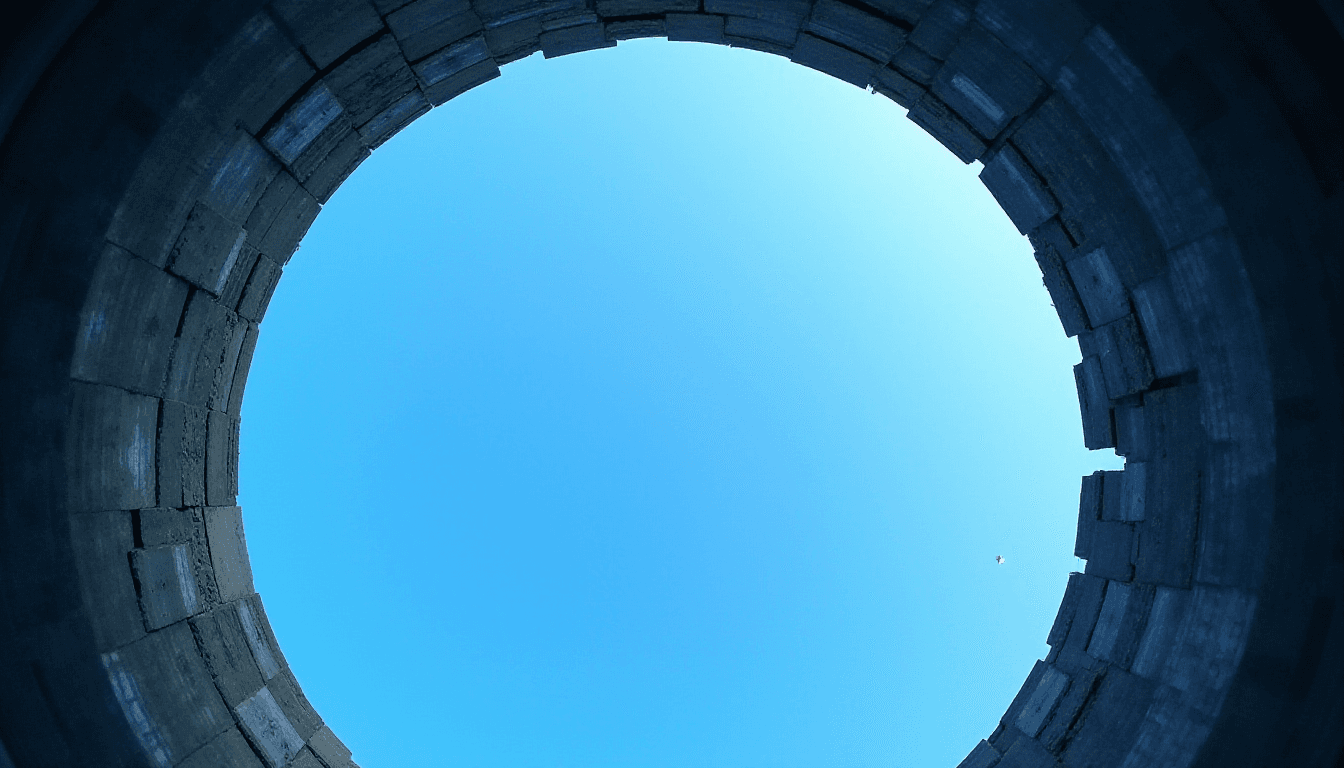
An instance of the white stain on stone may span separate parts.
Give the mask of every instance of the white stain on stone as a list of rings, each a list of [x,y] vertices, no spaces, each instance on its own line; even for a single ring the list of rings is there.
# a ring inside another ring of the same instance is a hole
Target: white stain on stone
[[[259,747],[271,765],[277,767],[285,765],[303,748],[304,742],[282,711],[268,688],[262,687],[256,694],[239,704],[235,710],[251,741]]]
[[[173,558],[183,604],[188,614],[195,614],[198,607],[198,600],[192,560],[188,546],[183,544],[173,547]]]
[[[994,124],[1000,124],[1006,116],[1005,110],[991,97],[973,81],[959,72],[951,78],[951,85],[961,93]]]
[[[247,236],[246,229],[241,229],[228,255],[217,276],[213,291],[217,295],[221,293],[236,263]]]
[[[254,657],[264,676],[268,680],[275,676],[280,669],[267,643],[262,637],[249,604],[245,601],[239,601],[236,606],[244,629],[245,635],[253,653]]]
[[[172,753],[158,727],[149,716],[135,676],[125,666],[116,652],[101,655],[101,661],[123,714],[145,753],[154,765],[165,768],[172,764]]]
[[[136,423],[133,427],[130,441],[125,450],[121,460],[122,467],[128,472],[131,478],[132,487],[138,491],[149,491],[154,460],[154,449],[150,436],[145,433],[140,424]]]

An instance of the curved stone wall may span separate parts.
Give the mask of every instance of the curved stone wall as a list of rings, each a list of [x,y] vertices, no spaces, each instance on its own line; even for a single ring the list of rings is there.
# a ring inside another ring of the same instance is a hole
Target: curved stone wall
[[[239,407],[260,324],[276,280],[324,201],[371,151],[424,111],[498,75],[500,66],[540,50],[550,58],[648,36],[746,47],[779,55],[892,98],[961,160],[983,162],[982,179],[1032,245],[1063,325],[1084,353],[1076,372],[1085,444],[1123,453],[1126,469],[1082,478],[1076,553],[1089,564],[1070,579],[1049,646],[997,727],[963,766],[1338,766],[1344,735],[1344,549],[1340,286],[1344,104],[1344,11],[1335,0],[1139,0],[329,0],[219,1],[73,0],[21,10],[1,35],[0,190],[0,766],[349,766],[351,756],[308,704],[287,665],[252,586],[236,492]]]

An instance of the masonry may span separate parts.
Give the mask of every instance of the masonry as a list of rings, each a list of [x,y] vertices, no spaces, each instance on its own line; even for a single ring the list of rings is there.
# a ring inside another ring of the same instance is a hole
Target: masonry
[[[1030,242],[1063,328],[1083,353],[1075,372],[1084,444],[1124,455],[1125,470],[1082,477],[1075,552],[1088,566],[1071,577],[1042,658],[995,729],[969,753],[962,766],[1344,766],[1344,398],[1340,364],[1344,287],[1344,6],[1337,0],[279,0],[64,0],[22,6],[0,35],[0,766],[352,766],[352,756],[303,697],[253,587],[237,493],[238,425],[250,361],[276,281],[323,204],[354,169],[409,122],[537,51],[554,58],[646,36],[736,46],[780,56],[891,98],[962,161],[982,163],[981,180]]]

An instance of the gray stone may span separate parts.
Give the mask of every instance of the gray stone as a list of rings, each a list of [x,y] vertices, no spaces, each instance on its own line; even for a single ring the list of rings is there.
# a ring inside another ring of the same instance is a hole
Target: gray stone
[[[909,111],[907,117],[929,133],[947,148],[963,162],[968,164],[977,159],[984,153],[986,145],[968,126],[931,93],[927,93],[916,101]]]
[[[68,504],[71,511],[89,511],[138,509],[155,506],[156,487],[154,473],[159,400],[100,385],[74,383],[73,398],[68,418],[70,441],[66,451],[66,468],[69,478]]]
[[[1054,216],[1059,210],[1058,204],[1039,177],[1015,149],[1007,145],[992,157],[984,166],[980,175],[981,181],[991,192],[1020,232],[1026,234]]]
[[[817,0],[805,30],[855,51],[881,64],[887,63],[906,40],[907,31],[850,5],[834,0]]]
[[[225,605],[191,619],[190,623],[194,636],[224,702],[231,707],[237,706],[257,692],[265,683],[255,661],[234,605]]]
[[[110,650],[129,643],[144,634],[134,582],[126,557],[135,546],[130,512],[108,511],[74,515],[70,517],[71,539],[79,572],[84,610],[91,615],[98,650]]]
[[[286,716],[267,687],[262,687],[259,691],[236,706],[234,710],[243,729],[249,739],[263,755],[271,768],[280,768],[288,764],[304,746],[303,740]]]
[[[1110,403],[1106,393],[1103,375],[1099,359],[1095,356],[1088,356],[1080,363],[1074,366],[1074,375],[1080,406],[1085,446],[1092,451],[1115,446],[1115,441],[1112,426]]]
[[[131,563],[135,576],[146,629],[152,631],[174,623],[195,614],[201,607],[194,572],[194,559],[188,543],[132,551]]]
[[[591,50],[614,47],[617,43],[607,38],[605,26],[601,22],[588,23],[542,32],[539,38],[544,57],[551,58]]]
[[[206,501],[213,506],[226,506],[235,504],[238,486],[238,455],[239,423],[238,419],[217,411],[208,411],[207,416],[206,455],[205,459]]]
[[[973,4],[965,0],[938,0],[923,15],[909,37],[910,42],[937,59],[946,59],[960,38],[971,15]]]
[[[199,506],[205,504],[205,461],[207,424],[206,409],[171,400],[163,400],[158,426],[157,476],[159,504],[169,507]]]
[[[1099,327],[1129,315],[1129,303],[1125,289],[1113,264],[1104,248],[1097,248],[1069,261],[1067,267],[1093,327]]]
[[[958,768],[993,768],[999,763],[1000,755],[988,741],[982,739],[977,745],[958,766]]]
[[[1015,726],[1034,739],[1041,731],[1056,705],[1068,689],[1070,684],[1070,677],[1052,666],[1047,665],[1036,686],[1022,708],[1015,721]]]
[[[297,36],[300,44],[319,69],[324,69],[359,42],[377,33],[382,27],[382,21],[372,6],[362,0],[276,0],[271,4]]]
[[[210,557],[222,601],[233,601],[246,597],[254,593],[250,563],[247,552],[241,511],[240,507],[206,507],[205,511],[205,524],[209,545]]]
[[[406,59],[416,61],[446,46],[483,31],[483,24],[467,0],[421,0],[411,3],[388,15],[386,21],[400,45]]]
[[[1018,56],[982,28],[972,26],[946,60],[945,64],[933,81],[932,90],[945,103],[959,114],[982,136],[991,138],[999,134],[1012,118],[1024,112],[1044,91],[1044,83]]]
[[[1042,272],[1043,280],[1067,337],[1074,337],[1090,329],[1079,297],[1065,266],[1064,261],[1055,247],[1050,244],[1036,247],[1035,258]]]
[[[724,43],[724,21],[722,17],[691,14],[669,13],[665,18],[668,41],[704,42],[709,43]]]

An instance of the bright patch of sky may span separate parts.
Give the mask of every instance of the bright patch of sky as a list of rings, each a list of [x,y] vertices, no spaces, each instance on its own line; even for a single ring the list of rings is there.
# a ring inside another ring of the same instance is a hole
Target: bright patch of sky
[[[1027,244],[967,167],[906,119],[897,104],[770,55],[696,44],[636,41],[612,49],[506,66],[503,76],[431,112],[376,152],[333,197],[288,267],[264,324],[243,409],[241,494],[257,586],[288,659],[314,705],[365,768],[464,765],[504,768],[815,768],[819,766],[955,766],[993,727],[1039,656],[1070,572],[1080,476],[1121,460],[1084,449],[1071,369],[1079,350],[1062,332]]]

